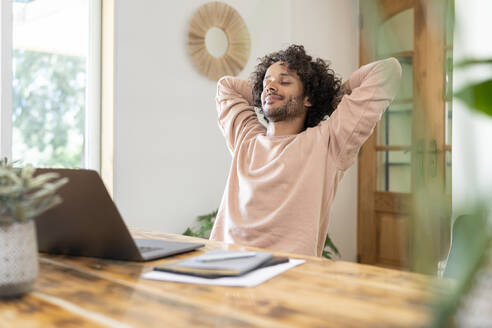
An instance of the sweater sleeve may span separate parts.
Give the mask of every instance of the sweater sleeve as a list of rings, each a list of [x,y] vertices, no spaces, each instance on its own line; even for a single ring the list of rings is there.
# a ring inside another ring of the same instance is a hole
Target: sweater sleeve
[[[349,79],[349,84],[352,91],[350,95],[345,95],[336,109],[327,121],[322,122],[322,131],[328,131],[328,144],[330,157],[335,159],[338,169],[346,170],[353,164],[360,148],[371,134],[384,111],[388,108],[398,89],[401,77],[401,66],[394,57],[364,65],[352,74]]]
[[[227,76],[220,79],[217,85],[216,102],[216,106],[218,114],[218,124],[226,140],[227,146],[232,154],[247,132],[254,129],[264,129],[258,120],[253,105],[253,101],[252,88],[247,80]]]

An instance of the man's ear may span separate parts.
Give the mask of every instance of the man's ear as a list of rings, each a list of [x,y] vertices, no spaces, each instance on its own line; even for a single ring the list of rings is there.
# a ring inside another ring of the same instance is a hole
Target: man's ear
[[[308,96],[305,96],[303,102],[304,107],[312,107],[312,105],[310,101],[309,100]]]

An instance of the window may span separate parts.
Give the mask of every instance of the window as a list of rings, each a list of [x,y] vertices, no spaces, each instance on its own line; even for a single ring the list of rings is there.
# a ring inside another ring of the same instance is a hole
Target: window
[[[100,37],[101,0],[15,0],[2,2],[2,50],[2,97],[6,95],[5,103],[2,98],[2,156],[41,167],[84,167],[99,170],[100,130]]]

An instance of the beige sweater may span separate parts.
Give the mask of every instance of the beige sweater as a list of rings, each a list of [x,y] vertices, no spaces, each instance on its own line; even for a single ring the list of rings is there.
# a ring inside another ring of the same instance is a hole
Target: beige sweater
[[[331,206],[339,183],[345,171],[353,164],[361,146],[370,135],[385,109],[389,106],[397,90],[401,76],[401,67],[396,59],[390,58],[363,66],[351,75],[349,82],[353,93],[345,96],[329,119],[296,135],[278,136],[266,136],[266,129],[258,120],[252,105],[252,90],[247,81],[231,77],[219,79],[216,98],[219,124],[233,157],[228,179],[210,239],[232,243],[300,254],[321,256],[327,232]],[[352,206],[357,206],[355,198]]]

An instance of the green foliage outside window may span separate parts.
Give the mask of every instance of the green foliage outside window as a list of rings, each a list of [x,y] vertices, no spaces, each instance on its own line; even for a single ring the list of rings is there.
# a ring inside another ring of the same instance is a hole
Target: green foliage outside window
[[[84,57],[67,56],[63,55],[21,50],[14,50],[13,55],[13,158],[32,163],[36,166],[47,167],[81,167],[83,160],[84,138],[84,121],[86,70],[86,62]]]

